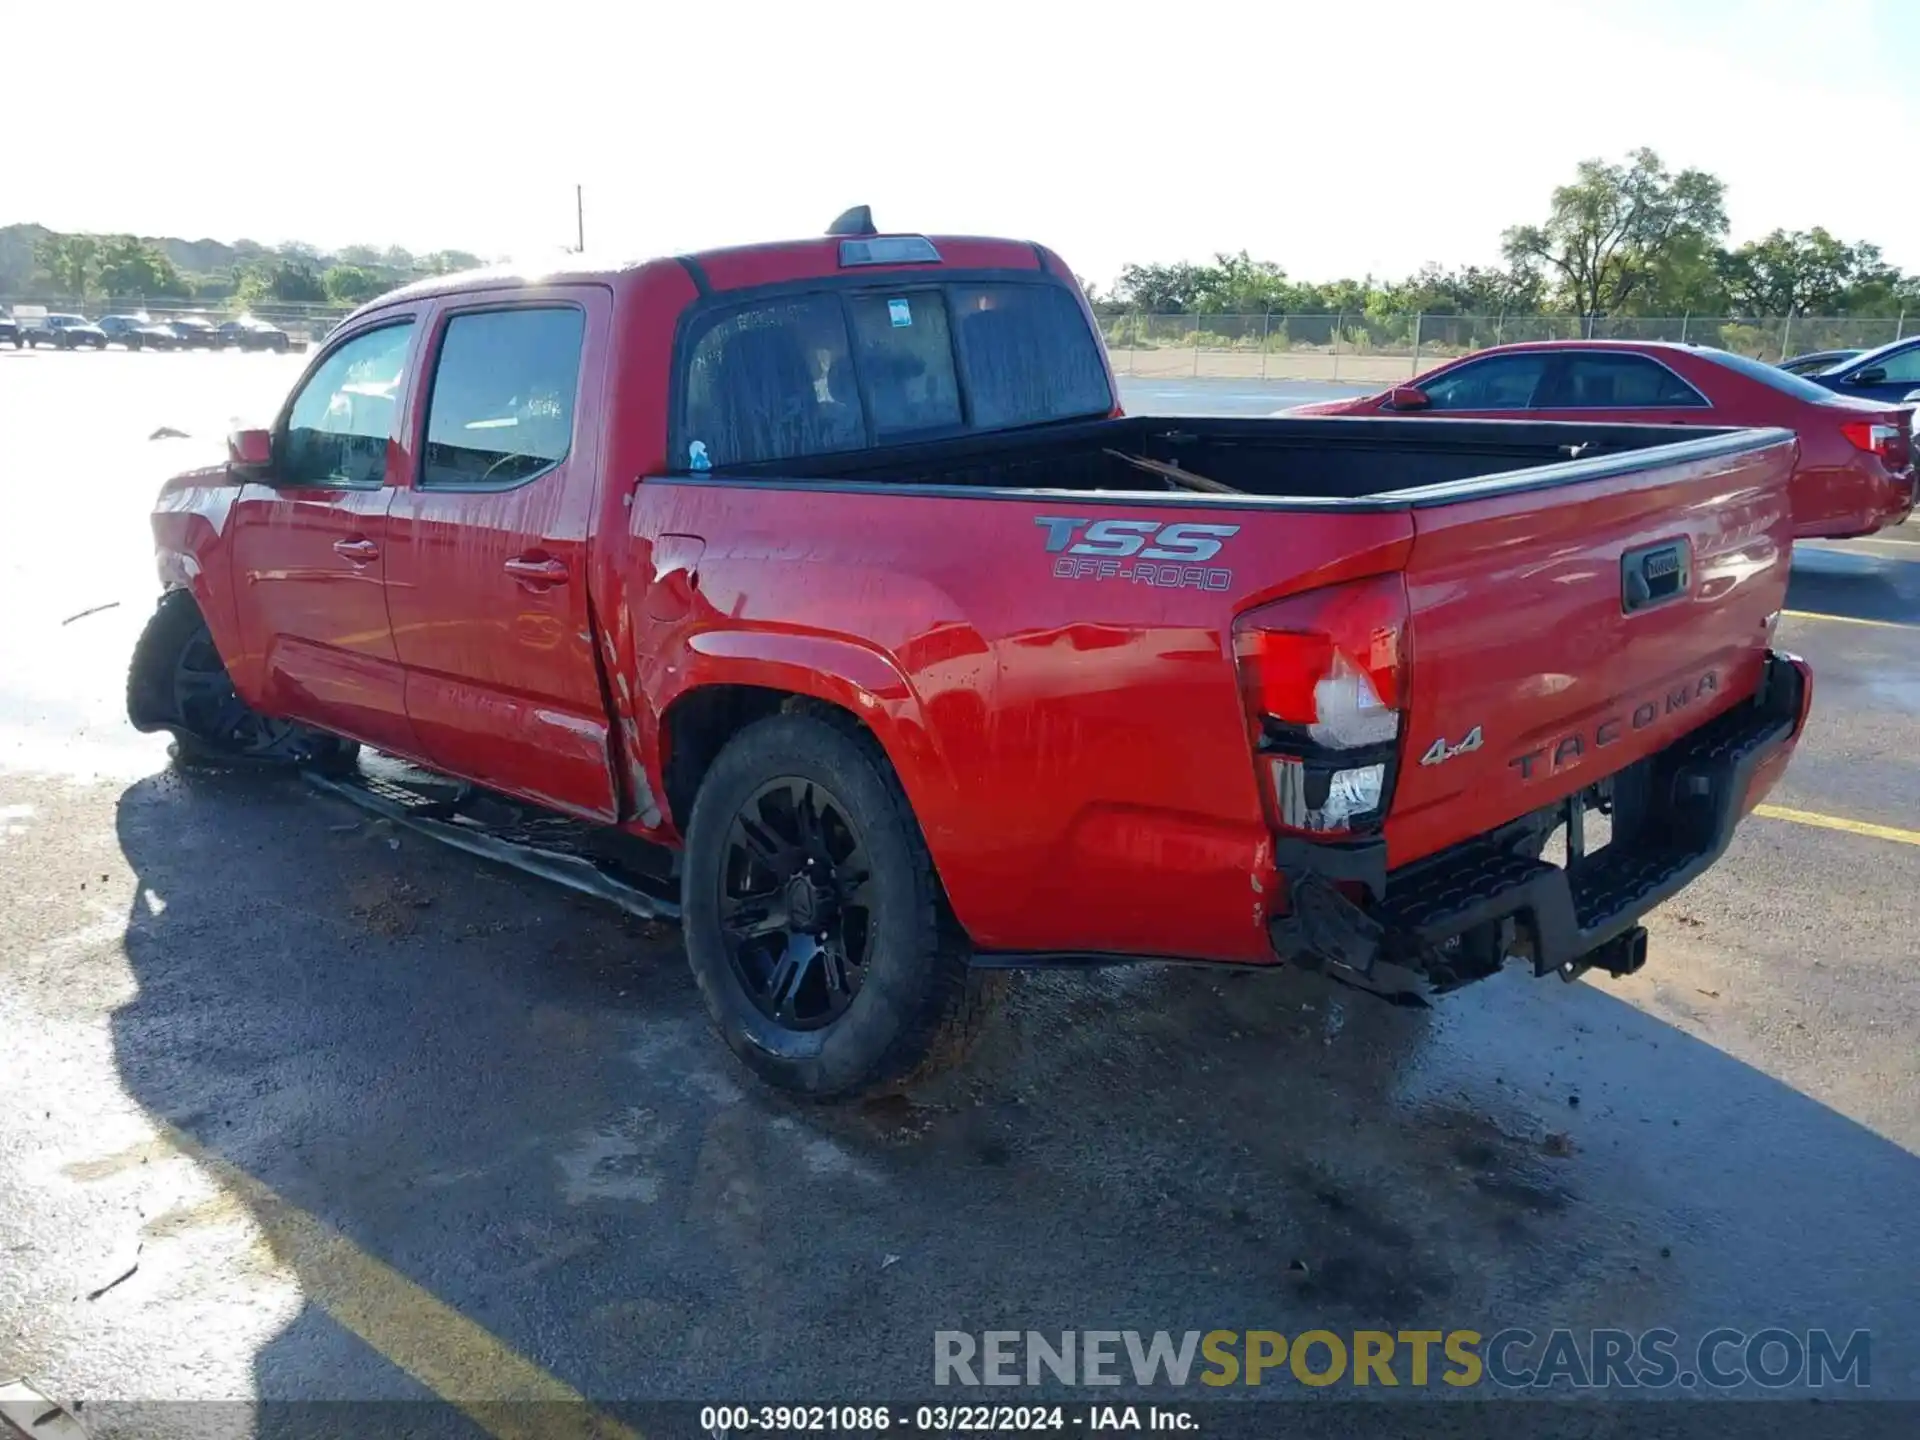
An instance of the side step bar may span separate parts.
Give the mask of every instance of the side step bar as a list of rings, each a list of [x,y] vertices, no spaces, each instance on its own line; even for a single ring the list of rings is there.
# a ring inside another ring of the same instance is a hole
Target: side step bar
[[[307,784],[390,822],[467,853],[499,863],[608,902],[639,918],[678,921],[680,914],[679,900],[657,881],[651,886],[620,872],[608,862],[592,856],[506,838],[460,814],[468,793],[463,786],[450,798],[433,798],[386,779],[362,774],[336,778],[304,770]]]

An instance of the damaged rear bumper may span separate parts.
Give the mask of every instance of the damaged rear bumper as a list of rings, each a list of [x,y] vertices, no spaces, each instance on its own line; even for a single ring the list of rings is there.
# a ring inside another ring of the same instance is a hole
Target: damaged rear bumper
[[[1530,960],[1537,975],[1557,973],[1570,980],[1591,967],[1627,975],[1645,961],[1646,935],[1639,919],[1705,871],[1726,849],[1739,822],[1773,788],[1799,739],[1811,700],[1811,672],[1797,656],[1773,652],[1754,700],[1700,727],[1606,782],[1605,799],[1590,792],[1400,869],[1386,870],[1384,840],[1346,846],[1284,841],[1277,857],[1290,890],[1290,912],[1269,922],[1270,939],[1278,957],[1395,998],[1447,990],[1492,973],[1511,959]],[[1586,807],[1601,802],[1614,814],[1612,843],[1563,867],[1538,858],[1543,838],[1564,822],[1577,834]]]

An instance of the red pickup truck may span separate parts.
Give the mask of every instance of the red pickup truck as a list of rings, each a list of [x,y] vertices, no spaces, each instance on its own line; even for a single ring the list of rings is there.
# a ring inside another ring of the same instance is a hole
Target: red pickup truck
[[[1808,668],[1769,646],[1787,582],[1794,439],[1786,432],[1517,422],[1154,418],[1122,415],[1098,334],[1070,270],[1048,249],[1016,241],[875,234],[856,215],[822,238],[546,274],[486,272],[429,280],[369,304],[328,337],[270,430],[235,433],[226,464],[169,481],[153,515],[164,593],[129,673],[133,723],[174,732],[185,755],[246,756],[359,773],[359,743],[463,781],[448,805],[485,804],[599,836],[596,864],[651,885],[655,912],[681,918],[692,969],[721,1033],[747,1063],[779,1086],[829,1096],[897,1082],[964,1033],[996,968],[1158,957],[1260,967],[1290,961],[1394,997],[1448,989],[1522,958],[1539,973],[1632,972],[1645,958],[1644,913],[1707,868],[1785,767],[1811,702]]]

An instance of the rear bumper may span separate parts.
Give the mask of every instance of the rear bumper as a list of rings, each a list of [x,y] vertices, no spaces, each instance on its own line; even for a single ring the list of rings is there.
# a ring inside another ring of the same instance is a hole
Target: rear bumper
[[[1870,536],[1881,530],[1903,524],[1915,510],[1916,492],[1920,490],[1920,472],[1911,467],[1898,473],[1888,472],[1876,465],[1873,477],[1858,488],[1861,498],[1857,509],[1796,526],[1796,538],[1840,540]]]
[[[1276,955],[1387,994],[1445,990],[1492,973],[1511,958],[1530,959],[1537,975],[1556,971],[1568,979],[1595,966],[1620,974],[1637,969],[1646,952],[1641,917],[1705,872],[1725,851],[1738,824],[1777,783],[1800,736],[1811,701],[1812,678],[1803,660],[1773,652],[1754,700],[1722,715],[1613,779],[1613,842],[1564,868],[1536,858],[1541,838],[1561,821],[1563,806],[1541,813],[1398,870],[1383,872],[1384,846],[1330,846],[1283,842],[1278,859],[1291,894],[1290,913],[1269,922]]]

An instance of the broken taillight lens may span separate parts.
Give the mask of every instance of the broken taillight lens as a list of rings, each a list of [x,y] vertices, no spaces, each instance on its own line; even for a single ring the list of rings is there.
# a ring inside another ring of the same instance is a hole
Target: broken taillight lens
[[[1311,833],[1338,833],[1378,826],[1389,802],[1406,693],[1407,599],[1403,581],[1396,574],[1339,584],[1264,606],[1238,617],[1233,628],[1235,657],[1270,818],[1279,829]]]
[[[1877,455],[1890,469],[1905,469],[1911,461],[1910,433],[1906,426],[1896,421],[1863,419],[1842,422],[1841,431],[1855,448]]]

